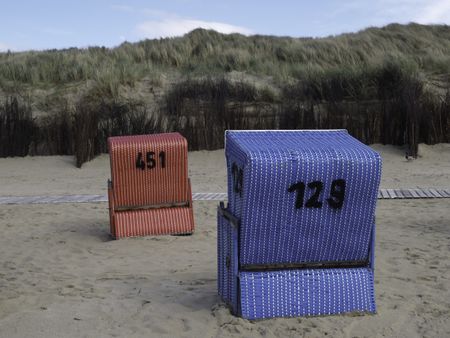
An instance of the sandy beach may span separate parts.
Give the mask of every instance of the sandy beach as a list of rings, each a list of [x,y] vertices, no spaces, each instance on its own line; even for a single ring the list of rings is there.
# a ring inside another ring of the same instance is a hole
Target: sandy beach
[[[42,205],[0,205],[0,337],[272,337],[450,337],[450,199],[425,199],[421,200],[379,200],[377,208],[377,227],[375,283],[377,314],[361,316],[337,316],[302,318],[283,318],[252,322],[232,316],[217,295],[216,278],[216,202],[198,201],[194,203],[196,230],[194,235],[186,237],[165,236],[127,239],[115,241],[110,238],[107,203],[93,203]],[[102,155],[78,169],[74,166],[74,158],[66,156],[10,158],[0,158],[0,196],[87,194],[106,194],[106,181],[110,176],[109,155]],[[419,158],[410,162],[405,159],[403,149],[390,146],[373,145],[383,158],[382,188],[450,188],[450,144],[439,144],[434,146],[420,145]],[[223,150],[193,152],[189,154],[189,169],[193,192],[226,192],[226,170]]]

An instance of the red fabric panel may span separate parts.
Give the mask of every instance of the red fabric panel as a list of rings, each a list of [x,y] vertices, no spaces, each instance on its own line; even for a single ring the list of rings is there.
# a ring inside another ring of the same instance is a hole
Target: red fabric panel
[[[178,133],[161,134],[113,137],[108,139],[113,187],[114,202],[116,208],[141,206],[184,202],[189,200],[188,187],[187,140]],[[147,152],[154,152],[155,168],[148,168],[147,157]],[[139,152],[146,166],[143,170],[136,167]],[[164,152],[165,168],[162,168],[161,156]]]
[[[112,185],[108,185],[108,191],[111,235],[116,238],[135,236],[173,234],[186,234],[194,232],[194,223],[192,205],[192,194],[188,177],[187,150],[187,140],[178,133],[161,134],[113,137],[108,139],[111,167]],[[145,207],[163,204],[174,204],[187,202],[190,206],[151,208]],[[131,210],[122,210],[128,208]]]
[[[114,213],[115,234],[115,238],[120,239],[118,238],[137,236],[175,234],[191,234],[194,230],[193,212],[192,207],[176,207],[140,210],[120,211]]]

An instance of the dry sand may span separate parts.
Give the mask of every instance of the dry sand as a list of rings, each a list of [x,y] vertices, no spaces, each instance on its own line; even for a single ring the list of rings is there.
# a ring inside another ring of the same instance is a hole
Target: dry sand
[[[112,241],[109,236],[107,203],[9,206],[0,207],[0,337],[241,337],[297,337],[301,336],[360,337],[450,337],[450,199],[432,199],[427,200],[381,200],[377,207],[376,296],[378,311],[377,315],[276,319],[253,322],[233,317],[216,295],[216,202],[194,202],[196,233],[189,237],[149,237]],[[87,164],[81,169],[74,168],[72,157],[44,157],[0,159],[0,195],[105,194],[105,180],[109,177],[109,158],[104,155]],[[402,150],[394,147],[375,145],[375,149],[381,152],[384,161],[382,187],[443,187],[450,188],[450,144],[420,147],[422,158],[407,162]],[[223,151],[189,153],[190,174],[195,192],[225,192],[226,175]]]

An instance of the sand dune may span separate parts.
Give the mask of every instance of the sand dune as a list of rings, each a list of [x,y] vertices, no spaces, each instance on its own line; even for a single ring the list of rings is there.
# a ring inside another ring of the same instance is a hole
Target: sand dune
[[[450,336],[450,199],[431,200],[379,200],[377,212],[376,291],[377,315],[276,319],[252,322],[232,316],[216,295],[216,202],[194,202],[196,233],[189,237],[150,237],[112,241],[109,236],[107,203],[9,206],[0,206],[0,337],[296,337],[300,336],[317,337],[441,337]],[[0,158],[0,195],[105,194],[105,182],[109,174],[108,156],[102,156],[76,170],[71,157]],[[404,159],[402,150],[387,146],[373,146],[384,156],[382,187],[450,187],[450,145],[443,144],[434,146],[421,146],[421,158],[409,162]],[[225,192],[225,172],[223,151],[189,153],[190,172],[194,192]]]

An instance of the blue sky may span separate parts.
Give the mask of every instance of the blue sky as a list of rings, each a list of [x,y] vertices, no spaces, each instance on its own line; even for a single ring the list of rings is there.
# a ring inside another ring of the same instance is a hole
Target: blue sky
[[[155,38],[181,35],[197,27],[210,28],[226,33],[235,32],[247,34],[287,35],[297,37],[319,37],[357,31],[370,26],[382,26],[393,22],[406,23],[410,22],[450,24],[450,0],[335,0],[293,1],[235,0],[225,1],[176,0],[170,1],[120,0],[114,1],[98,0],[60,1],[52,0],[22,1],[0,0],[0,51],[12,50],[45,49],[73,47],[84,47],[96,45],[109,47],[116,46],[126,40],[132,42],[147,38]]]

